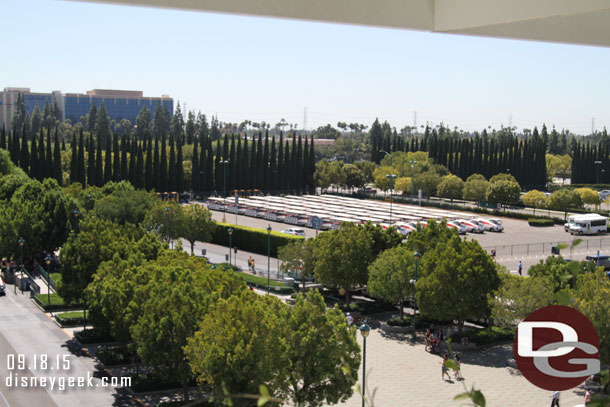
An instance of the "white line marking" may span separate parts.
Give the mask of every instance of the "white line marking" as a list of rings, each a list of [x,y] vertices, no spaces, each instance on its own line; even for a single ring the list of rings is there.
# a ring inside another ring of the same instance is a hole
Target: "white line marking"
[[[3,394],[1,390],[0,392],[0,395],[5,403],[7,407],[11,407],[7,400]]]

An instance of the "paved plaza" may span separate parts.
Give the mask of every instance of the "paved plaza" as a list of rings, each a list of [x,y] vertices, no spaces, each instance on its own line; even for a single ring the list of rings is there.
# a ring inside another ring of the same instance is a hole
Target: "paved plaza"
[[[474,386],[483,392],[489,407],[549,407],[551,392],[540,389],[529,383],[517,370],[507,366],[507,362],[512,356],[512,345],[502,345],[461,353],[463,381],[451,380],[441,380],[441,366],[442,356],[431,354],[424,350],[423,337],[420,332],[417,344],[412,343],[410,334],[390,334],[378,329],[372,329],[367,340],[366,366],[367,370],[367,394],[375,389],[374,407],[403,407],[459,406],[465,401],[453,401],[455,396]],[[582,403],[584,398],[584,389],[578,388],[573,390],[561,392],[561,407],[572,407]],[[362,407],[361,394],[355,394],[352,398],[339,406],[347,407]],[[358,332],[358,342],[362,347],[362,337]],[[360,369],[359,378],[361,384],[362,369]]]

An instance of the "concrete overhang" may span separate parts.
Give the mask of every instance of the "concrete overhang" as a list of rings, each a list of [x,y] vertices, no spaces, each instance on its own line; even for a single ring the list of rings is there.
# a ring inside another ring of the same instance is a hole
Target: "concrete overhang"
[[[432,32],[563,43],[603,46],[610,46],[610,0],[604,0],[73,0],[127,5],[262,16],[416,30]]]

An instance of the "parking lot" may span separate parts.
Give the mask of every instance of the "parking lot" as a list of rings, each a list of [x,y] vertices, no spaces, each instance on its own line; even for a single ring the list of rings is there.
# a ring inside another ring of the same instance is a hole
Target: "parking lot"
[[[311,226],[311,216],[323,217],[327,228],[335,228],[342,220],[360,224],[366,220],[385,225],[389,224],[391,207],[392,224],[398,220],[459,219],[479,218],[480,214],[423,207],[370,200],[363,200],[325,195],[317,196],[305,196],[273,197],[254,197],[250,199],[240,199],[237,207],[233,198],[227,198],[226,215],[227,222],[251,227],[266,228],[269,224],[276,232],[292,227],[299,222],[307,237],[314,237],[316,232]],[[487,232],[480,234],[467,234],[466,239],[476,239],[489,253],[492,248],[496,250],[496,261],[506,266],[509,270],[516,271],[519,260],[523,262],[525,271],[532,265],[551,254],[551,247],[560,243],[570,244],[576,238],[563,230],[563,226],[541,227],[530,227],[525,219],[501,218],[505,230],[501,233]],[[587,255],[596,254],[599,249],[601,253],[610,253],[610,236],[604,235],[578,236],[584,241],[572,249],[563,249],[561,253],[563,257],[581,260]],[[215,220],[221,221],[223,216],[222,198],[217,198],[209,205]],[[246,216],[247,208],[255,216]],[[288,218],[292,223],[284,222]]]

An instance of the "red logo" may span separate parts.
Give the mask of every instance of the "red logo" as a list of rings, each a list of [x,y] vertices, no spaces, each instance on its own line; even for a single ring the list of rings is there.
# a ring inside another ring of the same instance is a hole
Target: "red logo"
[[[599,338],[594,326],[584,315],[572,308],[565,306],[547,306],[531,313],[518,327],[514,342],[513,350],[517,366],[526,379],[536,386],[549,391],[561,391],[573,388],[585,381],[587,377],[600,371],[599,350]]]

